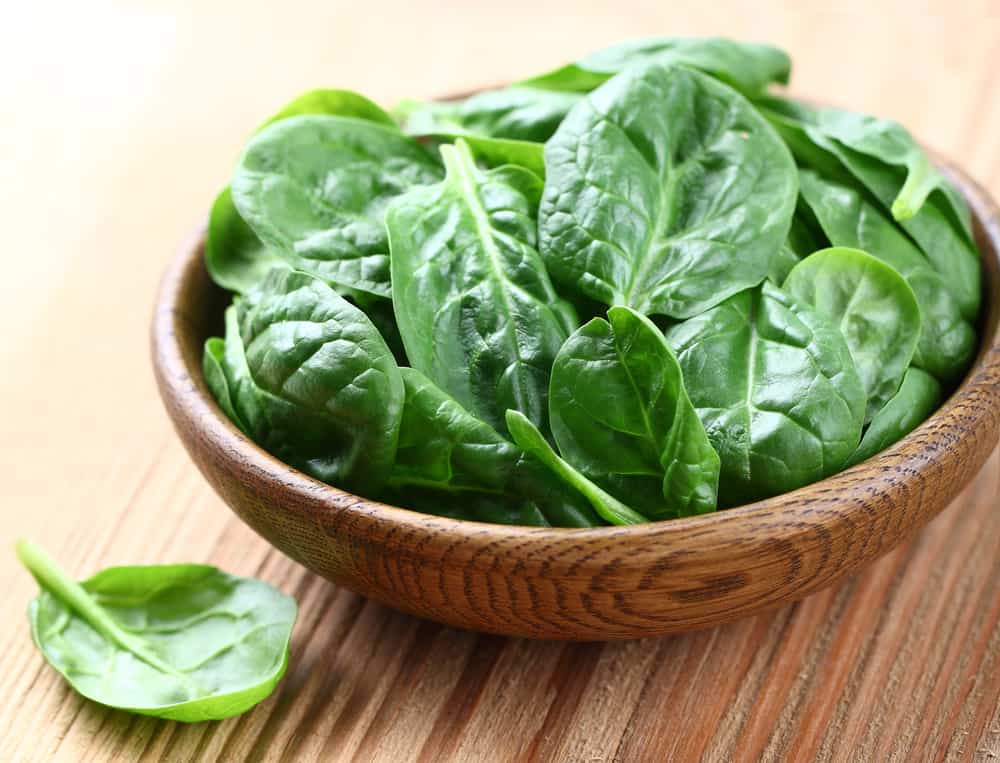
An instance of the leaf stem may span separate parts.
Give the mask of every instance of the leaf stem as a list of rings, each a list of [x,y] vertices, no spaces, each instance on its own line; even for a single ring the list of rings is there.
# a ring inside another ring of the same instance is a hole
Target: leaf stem
[[[164,662],[154,654],[138,639],[122,630],[81,584],[74,580],[41,548],[27,539],[21,538],[15,542],[15,551],[20,561],[31,573],[42,588],[72,609],[92,627],[101,634],[156,669],[190,682],[190,678]]]

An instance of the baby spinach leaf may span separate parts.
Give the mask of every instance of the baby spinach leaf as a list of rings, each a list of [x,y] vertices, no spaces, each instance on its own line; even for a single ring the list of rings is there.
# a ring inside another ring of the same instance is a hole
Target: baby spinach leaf
[[[507,428],[514,440],[522,449],[536,458],[567,484],[583,494],[602,518],[614,525],[625,525],[645,522],[649,520],[629,507],[588,479],[557,455],[543,435],[531,421],[518,411],[508,410],[506,414]]]
[[[224,719],[244,712],[271,694],[287,667],[289,639],[296,616],[296,602],[263,582],[231,576],[205,564],[111,567],[81,583],[72,580],[46,553],[24,539],[16,544],[18,557],[40,584],[41,592],[28,608],[32,637],[47,662],[80,694],[98,703],[135,713],[186,722]]]
[[[787,236],[797,196],[797,178],[792,157],[777,135],[742,96],[709,76],[680,66],[652,65],[627,70],[593,92],[573,109],[546,146],[546,183],[539,214],[540,250],[553,277],[609,305],[625,304],[645,314],[663,314],[678,318],[693,316],[767,277],[772,257]]]
[[[391,296],[388,247],[384,226],[384,213],[388,202],[417,185],[436,182],[442,176],[438,164],[421,146],[391,127],[350,117],[326,115],[306,115],[288,118],[269,125],[250,140],[232,180],[232,195],[236,208],[260,239],[293,266],[337,285],[383,297]]]
[[[594,482],[652,520],[715,511],[720,462],[687,395],[678,362],[661,333],[650,320],[626,307],[614,307],[608,311],[608,322],[597,317],[572,334],[556,356],[551,377],[549,403],[551,428],[563,458]]]
[[[868,397],[865,419],[866,424],[897,392],[917,346],[921,320],[920,312],[914,292],[896,270],[861,250],[837,247],[815,252],[794,267],[782,288],[796,299],[815,308],[818,312],[836,323],[845,339]]]
[[[762,111],[779,130],[800,160],[826,177],[848,187],[858,182],[888,210],[892,210],[902,226],[920,247],[934,268],[946,279],[947,287],[955,296],[965,318],[972,321],[978,313],[981,294],[979,257],[971,231],[968,207],[949,181],[935,169],[919,145],[897,124],[834,109],[817,109],[786,99],[769,98],[759,101]]]
[[[227,417],[239,428],[246,433],[248,427],[242,423],[235,409],[224,368],[225,341],[218,337],[212,337],[206,340],[203,353],[203,371],[206,382],[212,394]]]
[[[523,81],[520,85],[529,87],[576,92],[589,92],[629,66],[655,61],[662,63],[679,63],[704,72],[749,95],[760,93],[772,82],[787,83],[791,67],[790,59],[784,51],[770,45],[740,42],[718,37],[694,38],[667,38],[662,37],[629,40],[595,52],[576,62]]]
[[[230,188],[226,187],[219,194],[213,204],[210,215],[205,247],[205,259],[206,267],[213,281],[225,289],[239,293],[245,292],[274,267],[283,266],[283,260],[262,242],[240,216],[232,202]]]
[[[390,349],[366,316],[318,278],[298,271],[274,270],[228,311],[224,366],[234,409],[253,439],[282,460],[323,481],[369,495],[377,494],[394,462],[404,398],[403,382]]]
[[[258,131],[271,124],[293,116],[323,114],[353,117],[390,126],[396,126],[393,118],[374,102],[357,92],[340,89],[315,89],[302,94],[291,101],[259,127]]]
[[[521,456],[521,450],[502,437],[494,428],[471,414],[456,401],[413,368],[399,368],[406,392],[396,455],[389,482],[393,487],[418,486],[454,491],[469,490],[502,494]]]
[[[446,513],[451,516],[506,523],[588,527],[601,524],[587,503],[582,503],[545,469],[486,423],[476,418],[419,372],[410,368],[400,368],[406,393],[396,458],[389,481],[390,485],[408,504],[416,498],[424,507],[435,503],[440,507],[431,513]]]
[[[575,317],[569,305],[557,297],[536,250],[535,208],[541,188],[539,178],[514,165],[483,172],[475,164],[468,148],[461,140],[454,146],[441,146],[447,177],[438,185],[415,189],[392,204],[386,215],[392,254],[393,303],[409,361],[472,413],[502,433],[504,425],[503,412],[508,407],[524,411],[535,421],[545,422],[549,368],[560,345],[575,326]]]
[[[834,245],[862,249],[890,265],[902,275],[913,290],[921,312],[921,332],[912,363],[946,382],[951,381],[965,369],[975,350],[976,340],[974,327],[963,318],[961,308],[946,283],[945,277],[937,272],[920,250],[891,220],[853,188],[826,180],[813,172],[804,170],[800,174],[800,190],[804,201],[809,206],[826,235]]]
[[[849,460],[848,465],[860,463],[886,448],[913,430],[937,408],[943,396],[941,386],[934,377],[912,366],[906,373],[899,389],[883,408],[877,412],[867,429],[858,448]]]
[[[482,92],[458,101],[405,101],[394,110],[406,133],[417,135],[429,135],[441,133],[465,133],[526,142],[543,143],[551,136],[569,111],[582,98],[580,94],[530,87],[512,86]]]
[[[840,471],[859,443],[867,396],[846,343],[836,326],[809,306],[800,303],[767,281],[761,287],[738,293],[713,309],[668,328],[666,338],[677,354],[692,402],[721,461],[719,505],[727,507],[783,493]]]
[[[263,277],[270,269],[284,263],[279,254],[265,245],[239,215],[233,203],[230,190],[227,186],[216,198],[211,211],[205,250],[206,265],[210,275],[217,284],[231,291],[242,293]],[[260,126],[257,131],[273,123],[289,117],[305,114],[334,114],[354,117],[393,126],[393,119],[374,103],[359,94],[344,90],[312,90],[296,98]]]

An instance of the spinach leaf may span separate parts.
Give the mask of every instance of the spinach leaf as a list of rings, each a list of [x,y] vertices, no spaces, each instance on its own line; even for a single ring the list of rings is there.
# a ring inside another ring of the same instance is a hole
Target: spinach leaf
[[[386,480],[395,456],[404,398],[403,381],[389,348],[366,316],[318,278],[298,271],[274,270],[227,312],[227,332],[223,363],[234,410],[254,440],[281,459],[320,480],[368,495],[376,494]]]
[[[509,409],[506,413],[506,425],[514,440],[522,449],[536,458],[567,484],[583,494],[602,518],[614,525],[625,525],[645,522],[649,520],[626,505],[591,481],[558,456],[536,426],[520,412]]]
[[[544,143],[554,132],[571,108],[581,99],[582,95],[532,87],[512,86],[482,92],[458,101],[404,101],[394,110],[405,132],[415,135],[431,135],[441,133],[465,133],[533,143]]]
[[[833,245],[862,249],[893,267],[904,277],[916,296],[921,315],[921,332],[912,363],[945,382],[950,382],[966,368],[975,350],[976,340],[974,327],[963,318],[961,308],[946,283],[945,276],[938,273],[920,250],[898,227],[855,189],[822,178],[814,172],[803,170],[800,174],[800,190],[804,201],[810,208]]]
[[[799,212],[797,206],[797,211],[793,218],[787,239],[772,258],[768,275],[769,280],[776,285],[781,286],[790,271],[799,261],[813,252],[825,247],[825,240],[813,230],[811,225],[806,221],[804,215]]]
[[[218,195],[211,209],[205,247],[205,263],[210,276],[216,284],[230,291],[241,293],[250,288],[273,268],[283,266],[283,261],[279,255],[266,246],[240,216],[232,202],[230,188],[226,187]]]
[[[886,448],[913,430],[937,408],[943,397],[941,386],[934,377],[912,366],[906,373],[899,389],[892,399],[875,415],[867,429],[858,448],[849,460],[848,465],[860,463]]]
[[[652,520],[715,511],[720,462],[684,389],[680,366],[659,329],[647,318],[624,306],[608,310],[608,322],[597,317],[572,334],[557,354],[551,375],[549,403],[551,428],[563,458],[590,479]]]
[[[867,397],[846,342],[834,324],[807,305],[801,304],[767,281],[761,287],[739,293],[709,311],[668,328],[666,338],[677,354],[692,402],[721,461],[719,506],[732,506],[785,492],[833,474],[841,469],[859,444]]]
[[[919,145],[897,124],[834,109],[815,109],[790,100],[772,98],[759,101],[763,112],[778,129],[801,161],[820,172],[823,176],[849,187],[858,182],[887,210],[892,210],[902,226],[920,247],[932,265],[946,280],[947,287],[954,295],[966,320],[973,320],[978,312],[981,296],[981,278],[978,252],[972,237],[968,207],[944,176],[935,170]]]
[[[392,254],[393,303],[409,361],[472,413],[502,433],[504,426],[503,411],[511,407],[525,412],[535,421],[545,422],[549,369],[559,347],[575,325],[573,310],[554,291],[536,249],[535,209],[542,181],[522,168],[509,166],[483,172],[475,165],[468,147],[461,140],[454,146],[441,146],[447,173],[446,179],[438,185],[413,190],[393,203],[386,215]]]
[[[240,429],[246,433],[248,428],[241,420],[235,409],[224,367],[225,341],[218,337],[211,337],[205,341],[203,353],[203,372],[207,384],[212,394],[227,417]]]
[[[136,713],[187,722],[223,719],[244,712],[271,694],[287,667],[289,639],[296,616],[296,602],[263,582],[231,576],[205,564],[111,567],[81,583],[72,580],[46,553],[25,539],[15,545],[18,557],[40,584],[41,592],[28,609],[33,640],[48,663],[80,694],[101,704]]]
[[[867,394],[866,424],[897,392],[917,346],[921,322],[921,315],[914,292],[896,270],[861,250],[837,247],[815,252],[794,267],[782,288],[796,299],[815,308],[818,312],[836,323],[845,339]]]
[[[270,269],[283,263],[279,254],[265,245],[239,215],[233,203],[230,190],[227,186],[217,197],[212,207],[206,240],[205,254],[207,270],[215,282],[227,290],[243,293],[265,275]],[[393,126],[393,119],[374,103],[359,94],[344,90],[313,90],[299,96],[262,124],[257,131],[273,123],[289,117],[305,114],[334,114],[354,117]]]
[[[419,372],[410,368],[400,368],[406,394],[395,463],[389,481],[390,485],[407,505],[416,500],[425,508],[434,506],[432,513],[509,524],[532,524],[585,527],[601,524],[593,511],[519,448],[498,434],[495,429],[471,414]]]
[[[339,286],[384,297],[391,296],[388,248],[384,226],[384,210],[391,200],[418,185],[436,182],[442,174],[438,164],[420,145],[388,126],[349,117],[326,115],[306,115],[287,118],[266,127],[250,140],[232,180],[232,198],[241,216],[267,246],[273,249],[293,267],[316,275]]]
[[[352,117],[394,127],[396,123],[391,116],[375,103],[357,92],[340,89],[315,89],[302,94],[291,101],[261,125],[257,131],[271,124],[293,116],[325,114]]]
[[[760,100],[764,108],[800,124],[803,130],[815,144],[837,156],[853,174],[852,162],[841,153],[841,148],[876,161],[891,168],[889,187],[868,186],[887,206],[896,220],[903,221],[915,216],[934,192],[939,192],[953,219],[971,241],[971,217],[967,205],[945,176],[936,169],[926,153],[903,126],[897,122],[830,107],[814,107],[788,99],[766,98]],[[862,176],[859,181],[868,184]]]
[[[794,162],[781,140],[742,96],[709,76],[682,67],[656,64],[624,71],[577,104],[546,146],[546,183],[539,214],[540,250],[553,277],[609,305],[625,304],[645,314],[663,314],[678,318],[693,316],[767,277],[772,257],[787,236],[798,190]]]
[[[574,92],[588,92],[598,87],[614,75],[630,66],[654,61],[662,63],[679,63],[704,72],[749,95],[760,93],[772,82],[787,83],[790,75],[791,61],[785,52],[770,45],[740,42],[718,37],[694,38],[666,38],[661,37],[629,40],[595,52],[576,62],[521,82],[522,86]]]

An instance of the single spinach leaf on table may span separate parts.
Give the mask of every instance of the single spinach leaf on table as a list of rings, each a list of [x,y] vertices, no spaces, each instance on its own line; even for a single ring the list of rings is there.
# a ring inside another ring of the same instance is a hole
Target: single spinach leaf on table
[[[841,247],[835,247],[815,252],[793,268],[782,287],[791,297],[811,306],[838,326],[846,341],[867,394],[866,423],[896,394],[916,349],[920,332],[921,314],[914,292],[897,271],[864,251]]]
[[[438,181],[442,174],[440,166],[421,146],[392,127],[350,117],[330,115],[306,115],[287,118],[266,127],[250,140],[231,183],[233,200],[239,212],[261,240],[294,267],[316,275],[336,285],[386,298],[391,296],[388,246],[384,223],[385,207],[395,198],[416,186]]]
[[[662,314],[677,318],[692,317],[768,276],[771,260],[788,234],[797,194],[797,177],[793,159],[780,139],[743,96],[710,77],[685,67],[656,64],[624,71],[578,103],[546,146],[546,181],[539,216],[540,248],[546,264],[555,279],[609,305],[625,304],[645,314]]]
[[[345,300],[320,279],[299,271],[275,270],[228,310],[223,364],[233,408],[250,436],[260,445],[289,464],[325,482],[366,495],[376,495],[387,478],[395,456],[404,397],[402,378],[390,350],[365,314]]]
[[[935,169],[919,144],[898,124],[836,109],[811,107],[788,99],[769,98],[758,100],[758,106],[779,131],[802,162],[827,178],[848,187],[860,183],[887,211],[891,210],[901,225],[919,246],[935,269],[946,278],[946,285],[955,297],[966,320],[974,320],[978,312],[981,296],[981,277],[978,251],[971,233],[971,217],[965,201],[947,179]]]
[[[771,82],[787,84],[792,66],[787,53],[771,45],[741,42],[718,37],[686,38],[655,37],[628,40],[590,54],[578,61],[523,81],[518,84],[528,87],[575,92],[589,92],[629,66],[655,61],[665,63],[679,63],[704,72],[748,95],[760,94]]]
[[[833,245],[862,249],[890,265],[902,275],[914,291],[921,314],[921,331],[912,363],[944,382],[951,382],[965,370],[975,351],[976,339],[974,327],[963,317],[961,308],[946,283],[946,277],[937,272],[920,249],[884,214],[855,188],[830,181],[811,171],[803,170],[800,174],[800,190],[802,198]]]
[[[557,354],[551,375],[549,403],[551,427],[562,457],[584,475],[652,520],[715,511],[720,462],[688,397],[679,364],[659,329],[648,319],[624,306],[609,309],[607,322],[597,317],[572,334]]]
[[[686,380],[690,398],[721,461],[719,488],[719,506],[727,507],[783,493],[830,475],[842,468],[860,441],[867,396],[846,343],[836,326],[809,306],[800,303],[767,281],[761,287],[741,292],[714,308],[669,328],[665,335],[677,356]]]
[[[410,364],[423,373],[472,413],[500,432],[505,430],[503,412],[508,408],[520,409],[536,421],[546,421],[548,376],[554,356],[576,323],[572,308],[556,295],[536,249],[535,209],[542,182],[523,168],[508,166],[485,172],[476,167],[468,147],[462,142],[441,148],[448,175],[441,184],[412,190],[391,205],[386,216],[392,255],[393,304]]]
[[[899,390],[874,417],[864,434],[858,448],[849,460],[848,465],[860,463],[886,448],[910,432],[936,410],[942,399],[943,393],[941,386],[935,378],[917,368],[911,368],[907,370]]]
[[[536,426],[519,411],[508,410],[506,414],[507,428],[516,444],[529,454],[533,456],[567,484],[584,495],[591,504],[598,515],[611,524],[620,525],[643,523],[650,520],[623,503],[586,477],[557,455],[555,451]]]
[[[206,564],[111,567],[80,583],[70,578],[46,553],[23,539],[16,544],[17,555],[39,583],[41,592],[28,608],[32,637],[47,662],[80,694],[98,703],[136,713],[185,722],[223,719],[240,714],[270,695],[286,669],[290,636],[296,616],[295,601],[259,580],[234,577]]]

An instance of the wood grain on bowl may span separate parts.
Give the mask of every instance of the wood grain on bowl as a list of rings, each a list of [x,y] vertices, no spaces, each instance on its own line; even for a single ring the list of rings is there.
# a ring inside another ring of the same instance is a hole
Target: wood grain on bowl
[[[203,264],[203,234],[199,232],[185,245],[163,280],[153,325],[153,359],[160,392],[185,447],[210,483],[244,521],[286,554],[330,580],[407,612],[461,627],[516,636],[579,640],[636,638],[716,625],[803,597],[830,584],[890,550],[944,508],[975,475],[997,443],[1000,430],[1000,211],[984,190],[955,167],[945,166],[972,206],[976,235],[983,257],[986,293],[978,356],[965,379],[943,407],[907,437],[866,462],[810,486],[751,505],[697,517],[627,527],[578,530],[491,525],[425,515],[358,497],[317,481],[280,462],[243,436],[225,417],[208,392],[200,370],[204,338],[219,332],[226,295],[211,283]]]

